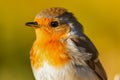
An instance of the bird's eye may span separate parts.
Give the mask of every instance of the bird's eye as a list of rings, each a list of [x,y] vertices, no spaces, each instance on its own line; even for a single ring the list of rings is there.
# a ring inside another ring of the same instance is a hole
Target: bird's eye
[[[58,25],[60,24],[56,21],[52,21],[54,22],[51,22],[51,26],[54,27],[60,26]]]

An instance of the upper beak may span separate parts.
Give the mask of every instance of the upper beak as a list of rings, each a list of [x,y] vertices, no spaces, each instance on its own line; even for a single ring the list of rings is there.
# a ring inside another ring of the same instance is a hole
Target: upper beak
[[[28,22],[24,24],[27,26],[32,27],[39,27],[38,23],[36,22]]]

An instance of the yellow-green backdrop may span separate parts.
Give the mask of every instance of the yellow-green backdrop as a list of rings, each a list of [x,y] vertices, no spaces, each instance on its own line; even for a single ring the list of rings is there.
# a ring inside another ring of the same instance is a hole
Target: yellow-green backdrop
[[[99,51],[100,55],[100,58],[107,73],[109,78],[109,80],[113,80],[114,75],[119,74],[120,74],[120,0],[0,0],[0,80],[34,80],[34,79],[30,65],[29,58],[29,51],[35,38],[34,30],[25,26],[24,23],[28,21],[33,21],[35,15],[41,10],[45,9],[49,7],[63,7],[74,13],[74,14],[82,24],[84,27],[85,32],[90,38],[94,43]]]

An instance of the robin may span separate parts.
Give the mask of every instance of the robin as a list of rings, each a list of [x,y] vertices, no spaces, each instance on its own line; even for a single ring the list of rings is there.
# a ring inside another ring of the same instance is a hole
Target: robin
[[[36,80],[107,80],[106,74],[98,58],[98,51],[90,40],[84,33],[82,25],[79,23],[72,13],[67,11],[66,9],[57,7],[52,7],[54,8],[49,8],[42,11],[36,16],[34,21],[32,22],[27,22],[26,25],[35,29],[36,37],[36,39],[32,47],[30,54],[30,59],[33,72]]]

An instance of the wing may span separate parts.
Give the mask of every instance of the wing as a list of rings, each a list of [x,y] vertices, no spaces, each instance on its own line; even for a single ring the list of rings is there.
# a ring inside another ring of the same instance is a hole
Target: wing
[[[91,68],[100,79],[101,80],[107,80],[107,77],[105,71],[102,66],[98,58],[98,52],[94,45],[92,43],[87,36],[83,35],[84,36],[81,36],[77,38],[75,37],[76,38],[71,38],[71,39],[75,44],[77,47],[81,47],[85,48],[87,53],[91,53],[92,55],[91,59],[90,59],[86,61],[87,65]]]

